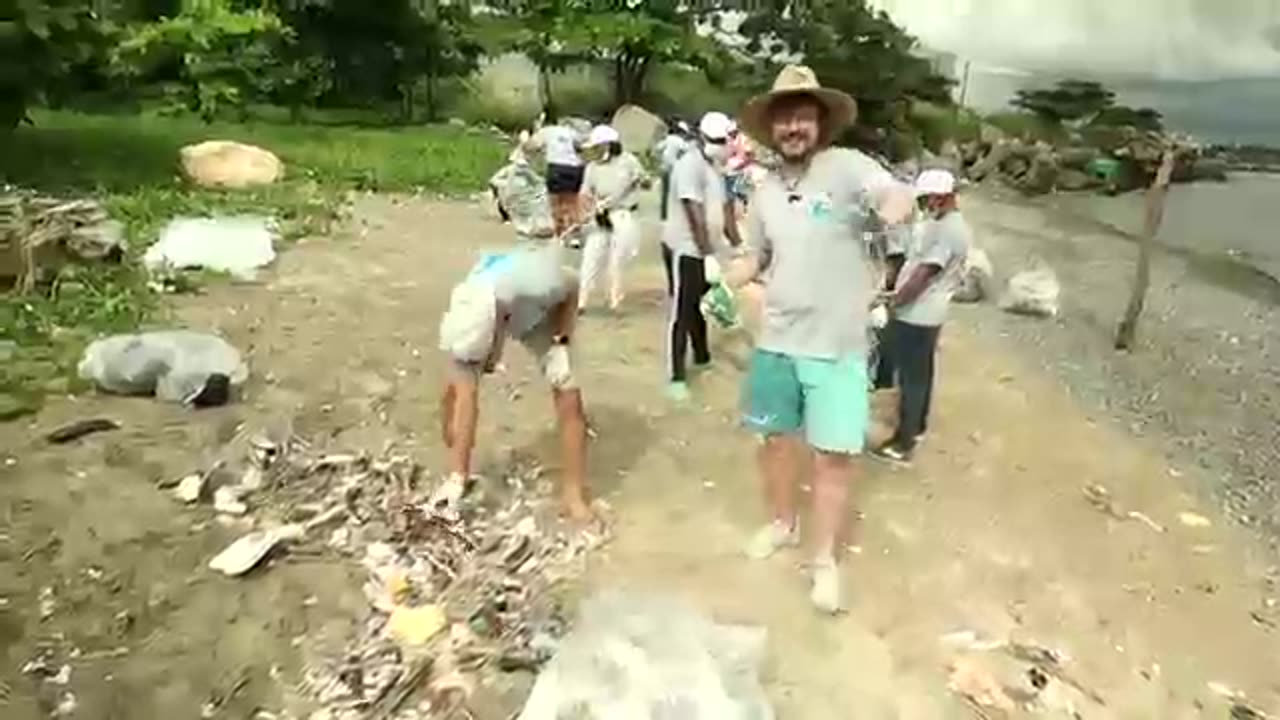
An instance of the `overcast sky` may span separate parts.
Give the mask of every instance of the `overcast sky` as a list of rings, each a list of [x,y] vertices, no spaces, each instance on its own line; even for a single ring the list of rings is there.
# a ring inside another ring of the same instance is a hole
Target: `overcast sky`
[[[931,47],[952,52],[981,64],[1040,71],[1134,75],[1163,80],[1207,80],[1280,75],[1280,0],[872,0]]]

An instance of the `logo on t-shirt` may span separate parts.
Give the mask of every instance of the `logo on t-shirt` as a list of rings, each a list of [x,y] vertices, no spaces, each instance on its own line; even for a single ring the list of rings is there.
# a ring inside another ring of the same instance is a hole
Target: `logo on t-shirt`
[[[813,220],[821,222],[827,222],[831,219],[832,213],[833,205],[830,195],[826,193],[818,193],[809,201],[809,215]]]

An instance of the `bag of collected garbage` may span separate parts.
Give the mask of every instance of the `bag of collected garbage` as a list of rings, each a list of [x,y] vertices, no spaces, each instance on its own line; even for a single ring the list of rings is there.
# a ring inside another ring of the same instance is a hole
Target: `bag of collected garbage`
[[[986,252],[979,248],[971,248],[967,255],[964,267],[961,272],[959,285],[952,297],[955,302],[966,303],[975,303],[993,295],[994,271],[990,258]]]
[[[1053,317],[1058,314],[1060,286],[1053,270],[1045,265],[1031,270],[1021,272],[1013,276],[1009,281],[1005,296],[1000,305],[1002,309],[1008,312],[1039,317]]]
[[[254,278],[256,269],[272,262],[275,257],[273,245],[276,234],[273,222],[269,218],[257,216],[226,216],[203,218],[179,217],[169,222],[161,232],[159,240],[146,251],[142,261],[150,272],[191,268],[199,268],[230,273],[239,279],[250,280]]]
[[[113,336],[90,343],[79,364],[78,373],[82,379],[93,381],[103,391],[127,395],[154,395],[163,400],[201,407],[226,404],[233,389],[241,385],[248,378],[248,369],[239,352],[227,342],[215,336],[189,331],[164,331]]]
[[[704,316],[712,320],[723,329],[734,329],[740,326],[740,320],[737,308],[737,304],[732,291],[723,281],[712,286],[703,296],[700,302],[700,308]]]
[[[519,720],[556,720],[567,717],[589,720],[772,720],[774,715],[758,679],[758,667],[765,643],[764,629],[717,625],[674,599],[659,596],[609,591],[590,598],[584,605],[575,628],[561,642],[556,654],[539,675]]]

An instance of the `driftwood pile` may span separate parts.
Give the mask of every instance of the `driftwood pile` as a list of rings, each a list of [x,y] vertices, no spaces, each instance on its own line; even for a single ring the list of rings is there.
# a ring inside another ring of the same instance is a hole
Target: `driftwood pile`
[[[113,220],[100,204],[90,199],[69,200],[39,195],[34,193],[12,191],[0,193],[0,288],[11,284],[21,292],[29,292],[48,279],[66,262],[118,260],[123,252],[123,224]]]
[[[600,539],[558,528],[549,481],[536,463],[513,461],[501,482],[476,481],[469,487],[450,487],[447,481],[433,482],[412,459],[389,450],[381,454],[316,454],[300,441],[275,442],[261,438],[252,442],[243,475],[213,492],[232,487],[234,496],[287,524],[265,531],[272,544],[301,557],[341,557],[360,562],[369,573],[364,589],[370,608],[340,655],[314,657],[303,672],[296,699],[310,711],[309,720],[427,719],[468,716],[472,691],[509,671],[535,671],[549,658],[567,626],[552,590],[579,573],[584,556]],[[194,494],[208,497],[210,488],[204,486]],[[228,479],[237,474],[217,471]]]

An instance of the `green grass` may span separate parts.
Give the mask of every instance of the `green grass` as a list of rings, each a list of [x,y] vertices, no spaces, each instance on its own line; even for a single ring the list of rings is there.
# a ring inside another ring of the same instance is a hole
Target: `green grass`
[[[17,341],[17,353],[0,363],[0,396],[26,398],[35,406],[42,391],[61,391],[83,345],[95,335],[136,330],[163,319],[164,304],[150,288],[137,260],[165,223],[175,216],[242,213],[271,214],[281,221],[286,239],[325,233],[340,212],[342,194],[349,189],[463,194],[484,188],[488,176],[501,164],[505,151],[491,135],[447,126],[384,128],[290,125],[264,122],[203,124],[199,120],[141,115],[101,115],[40,111],[33,113],[34,127],[22,127],[9,136],[0,136],[0,182],[63,197],[95,197],[126,227],[130,250],[123,264],[73,267],[63,271],[47,292],[25,296],[0,293],[0,340]],[[286,166],[286,180],[263,188],[240,191],[203,190],[187,184],[178,173],[178,151],[183,145],[208,139],[230,139],[262,146],[280,155]],[[5,414],[6,398],[0,397],[0,420]]]

